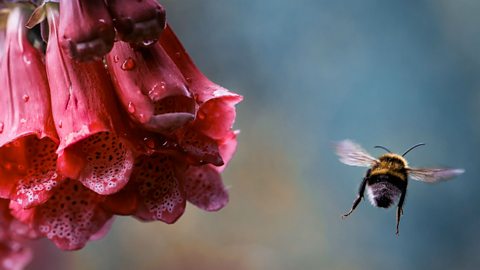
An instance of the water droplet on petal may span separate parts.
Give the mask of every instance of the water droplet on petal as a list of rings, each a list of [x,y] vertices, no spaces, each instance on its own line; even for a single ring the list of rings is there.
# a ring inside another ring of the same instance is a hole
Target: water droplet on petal
[[[147,147],[152,148],[152,150],[155,146],[155,143],[153,139],[146,137],[144,139],[145,144],[146,142]]]
[[[28,102],[29,100],[29,96],[25,94],[24,96],[23,94],[22,100],[23,98],[24,102]]]
[[[136,64],[134,60],[130,57],[129,58],[125,60],[122,64],[121,68],[123,69],[121,70],[130,70],[134,69]]]
[[[28,121],[24,118],[21,118],[20,121],[21,124],[24,124]]]
[[[162,81],[160,84],[156,84],[149,90],[148,95],[151,100],[155,101],[159,100],[161,96],[166,84]]]
[[[142,43],[143,46],[149,46],[155,43],[157,40],[144,40]]]
[[[4,123],[2,122],[0,122],[0,133],[3,133],[4,127]]]
[[[134,104],[131,102],[129,102],[128,107],[128,112],[133,113],[131,114],[135,113],[136,109]]]
[[[119,59],[119,56],[117,55],[116,54],[113,58],[114,63],[118,63]]]
[[[61,120],[60,120],[58,124],[58,127],[61,128],[62,128],[63,124]]]
[[[31,63],[31,60],[27,55],[23,55],[23,61],[28,65],[32,64]]]

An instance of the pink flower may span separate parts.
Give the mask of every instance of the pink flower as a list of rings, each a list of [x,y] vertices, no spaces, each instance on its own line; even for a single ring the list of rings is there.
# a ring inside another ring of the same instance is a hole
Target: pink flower
[[[7,34],[0,33],[0,48],[6,52],[0,55],[1,62],[0,87],[6,90],[0,99],[0,133],[0,198],[0,211],[7,221],[3,223],[0,215],[0,233],[4,223],[23,229],[25,238],[47,237],[63,250],[81,249],[88,241],[98,239],[107,233],[115,215],[129,215],[143,221],[162,221],[169,224],[176,222],[184,213],[187,201],[207,211],[218,211],[228,203],[228,193],[220,174],[231,159],[237,146],[237,132],[232,129],[235,116],[235,106],[243,98],[212,82],[198,70],[171,29],[165,26],[165,10],[154,0],[133,1],[121,0],[96,1],[92,0],[60,0],[60,12],[57,4],[47,3],[35,11],[29,25],[37,23],[47,16],[49,33],[44,66],[42,53],[33,47],[27,39],[25,22],[31,11],[26,4],[15,4],[9,16]],[[19,232],[5,229],[5,238],[0,238],[0,258],[18,258],[18,266],[27,256],[22,245],[15,249]],[[121,40],[113,44],[114,24]],[[99,61],[113,47],[112,51]]]
[[[174,63],[160,45],[153,45],[146,48],[132,46],[122,41],[118,41],[111,52],[106,56],[109,72],[114,83],[116,91],[124,108],[133,120],[139,123],[144,127],[153,131],[168,134],[194,119],[195,115],[195,101],[189,91],[185,79]]]
[[[61,174],[73,179],[77,179],[84,185],[98,194],[111,194],[117,192],[128,182],[133,166],[133,153],[128,141],[125,137],[126,133],[113,94],[113,88],[101,61],[78,62],[65,56],[59,46],[58,33],[58,12],[54,7],[50,7],[46,10],[50,28],[48,45],[46,55],[46,61],[48,80],[50,85],[52,109],[56,127],[60,140],[60,144],[57,150],[58,158],[57,167]]]
[[[232,138],[232,127],[235,117],[235,105],[242,100],[241,96],[230,91],[210,81],[204,74],[200,72],[191,59],[170,27],[168,25],[160,39],[160,43],[170,57],[175,63],[187,81],[190,90],[194,95],[199,106],[196,117],[194,122],[178,132],[180,145],[186,151],[190,153],[192,157],[201,163],[205,163],[205,158],[215,165],[222,165],[223,162],[213,162],[218,152],[218,146],[224,142],[227,138]],[[236,143],[236,139],[228,141]]]
[[[52,119],[48,83],[41,54],[30,44],[27,38],[27,30],[24,26],[32,10],[23,5],[18,5],[12,9],[8,18],[7,31],[5,42],[5,53],[2,58],[0,78],[0,87],[2,91],[0,98],[0,148],[0,157],[2,161],[0,168],[0,197],[15,200],[23,207],[29,207],[43,203],[51,196],[52,188],[63,180],[56,174],[56,165],[57,157],[55,150],[59,144]]]
[[[23,209],[16,203],[12,201],[10,207],[14,216],[25,223],[37,233],[46,237],[53,241],[60,248],[66,250],[74,250],[82,248],[91,238],[98,239],[108,232],[109,224],[112,214],[100,206],[106,197],[98,194],[84,187],[76,180],[67,179],[55,189],[55,194],[44,204],[28,209]],[[103,229],[106,225],[107,229]]]

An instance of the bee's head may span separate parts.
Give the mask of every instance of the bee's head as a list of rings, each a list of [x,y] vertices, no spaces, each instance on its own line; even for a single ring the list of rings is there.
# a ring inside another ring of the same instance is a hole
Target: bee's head
[[[400,155],[392,153],[388,148],[381,146],[376,146],[373,148],[378,148],[386,150],[388,153],[384,155],[383,155],[378,159],[382,162],[391,162],[396,163],[403,164],[403,167],[407,167],[408,164],[404,156],[412,150],[420,146],[422,146],[426,144],[424,143],[420,143],[411,147],[400,156]]]
[[[390,166],[394,165],[393,166],[399,169],[404,168],[405,168],[408,166],[408,162],[407,161],[404,157],[394,153],[388,153],[379,157],[380,164],[391,164]]]

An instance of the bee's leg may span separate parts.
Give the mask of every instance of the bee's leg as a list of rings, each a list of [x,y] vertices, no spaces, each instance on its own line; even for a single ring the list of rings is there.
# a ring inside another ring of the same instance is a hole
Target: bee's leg
[[[363,179],[359,189],[358,194],[356,198],[353,203],[352,208],[346,213],[342,215],[342,219],[348,216],[353,212],[360,202],[364,195],[364,193],[368,177],[366,175]],[[367,175],[369,174],[367,171]]]
[[[402,191],[397,207],[396,216],[396,235],[399,235],[399,227],[400,219],[403,214],[403,206],[406,194],[406,186]]]

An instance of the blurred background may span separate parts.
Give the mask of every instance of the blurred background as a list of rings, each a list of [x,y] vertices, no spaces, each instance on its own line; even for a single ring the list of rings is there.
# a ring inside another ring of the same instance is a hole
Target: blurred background
[[[169,21],[200,68],[214,81],[244,96],[245,100],[238,106],[236,128],[241,129],[238,152],[223,175],[231,195],[229,206],[216,213],[207,213],[189,205],[184,216],[174,226],[161,223],[142,223],[131,218],[118,218],[106,238],[89,244],[79,252],[60,252],[48,241],[37,242],[35,258],[28,269],[227,269],[231,270],[282,269],[480,269],[480,216],[477,207],[480,202],[480,68],[480,1],[470,0],[363,1],[283,0],[163,0]],[[349,218],[341,220],[339,215],[350,208],[366,169],[341,164],[333,152],[332,143],[346,138],[354,139],[376,156],[382,154],[374,145],[383,145],[395,152],[402,152],[415,143],[424,142],[428,144],[408,155],[410,164],[417,166],[452,166],[466,169],[466,173],[454,180],[436,185],[410,181],[399,237],[395,236],[395,210],[375,209],[365,200]]]

